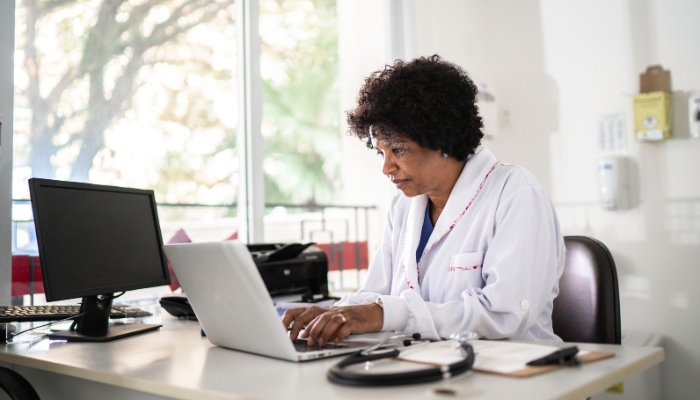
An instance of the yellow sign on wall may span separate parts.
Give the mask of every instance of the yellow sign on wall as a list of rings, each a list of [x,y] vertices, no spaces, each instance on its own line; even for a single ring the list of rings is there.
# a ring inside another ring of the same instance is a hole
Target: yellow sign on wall
[[[671,129],[671,99],[669,93],[662,91],[657,91],[649,93],[645,93],[634,96],[634,107],[635,135],[638,141],[648,141],[661,140],[671,138],[672,134]]]

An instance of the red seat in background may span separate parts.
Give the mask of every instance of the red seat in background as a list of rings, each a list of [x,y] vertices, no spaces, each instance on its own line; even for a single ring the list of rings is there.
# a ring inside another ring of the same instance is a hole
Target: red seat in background
[[[356,245],[359,246],[359,269],[368,269],[368,241],[361,241],[359,242],[345,242],[329,244],[325,243],[317,243],[315,245],[325,252],[328,258],[328,271],[335,271],[340,270],[340,262],[342,258],[342,270],[356,270]],[[331,245],[333,250],[331,255]]]
[[[368,241],[360,241],[362,242],[346,242],[330,244],[326,243],[315,244],[328,256],[329,271],[336,271],[340,270],[340,262],[342,254],[342,262],[343,270],[352,270],[356,269],[356,243],[359,247],[359,265],[360,269],[368,269]],[[31,294],[30,287],[30,267],[33,262],[34,272],[34,294],[40,293],[44,293],[44,285],[39,256],[21,255],[12,255],[12,297],[17,297]],[[167,243],[188,243],[192,241],[184,231],[180,228]],[[171,275],[171,282],[170,287],[173,291],[180,287],[179,282],[168,262],[168,268]],[[233,235],[225,240],[235,239],[237,235]],[[333,254],[331,254],[331,246],[333,246]]]
[[[30,289],[30,268],[33,264],[34,272],[34,294],[40,293],[44,293],[43,277],[41,269],[39,256],[21,255],[12,255],[12,283],[11,296],[16,297],[31,294]]]
[[[44,285],[39,256],[19,255],[12,255],[12,283],[11,296],[16,297],[31,294],[30,275],[30,267],[33,262],[34,270],[34,294],[44,293]],[[190,243],[191,239],[187,235],[184,230],[180,229],[174,235],[167,243]],[[173,291],[180,287],[180,285],[168,261],[168,268],[171,278],[170,289]]]
[[[192,241],[183,229],[179,229],[168,241],[167,244],[191,243]],[[170,275],[170,281],[169,288],[174,291],[180,288],[180,284],[169,261],[167,261],[168,270]]]

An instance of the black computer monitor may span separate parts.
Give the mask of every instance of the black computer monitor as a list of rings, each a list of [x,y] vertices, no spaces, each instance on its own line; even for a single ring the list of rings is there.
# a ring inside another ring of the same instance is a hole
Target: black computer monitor
[[[114,293],[169,284],[170,280],[165,256],[162,249],[162,240],[153,191],[100,185],[31,178],[29,185],[45,292],[47,301],[53,301],[83,297],[76,329],[53,333],[51,337],[75,341],[108,341],[157,329],[161,325],[132,324],[109,325],[109,318]]]

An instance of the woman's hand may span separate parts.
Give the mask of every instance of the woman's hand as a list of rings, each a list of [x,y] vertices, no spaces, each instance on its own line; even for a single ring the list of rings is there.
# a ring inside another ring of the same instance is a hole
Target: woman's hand
[[[289,339],[294,340],[298,337],[307,338],[310,346],[314,345],[323,346],[330,341],[337,343],[341,341],[349,334],[353,332],[366,332],[381,331],[383,324],[383,309],[375,303],[331,308],[313,306],[306,308],[287,309],[281,319],[283,324],[286,328],[293,322]],[[306,328],[300,337],[299,333],[302,328]]]

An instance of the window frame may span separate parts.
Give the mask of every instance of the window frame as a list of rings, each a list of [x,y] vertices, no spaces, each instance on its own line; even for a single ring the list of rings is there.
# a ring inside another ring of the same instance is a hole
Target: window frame
[[[12,231],[11,214],[12,204],[13,130],[14,98],[14,54],[15,32],[15,1],[0,1],[0,122],[3,126],[0,130],[0,227],[4,227],[0,231],[0,304],[9,304],[11,297],[11,247]]]

